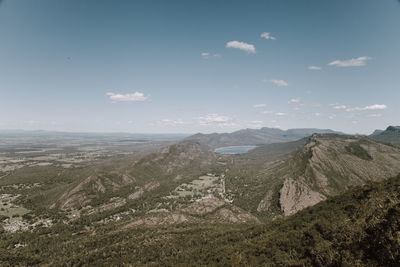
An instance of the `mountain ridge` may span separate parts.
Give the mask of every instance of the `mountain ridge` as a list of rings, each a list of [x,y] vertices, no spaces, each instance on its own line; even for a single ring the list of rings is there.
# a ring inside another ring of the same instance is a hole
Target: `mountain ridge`
[[[184,140],[194,140],[206,145],[216,148],[224,146],[247,145],[258,145],[282,142],[288,142],[297,140],[311,135],[315,133],[324,133],[341,134],[343,133],[328,129],[304,128],[297,128],[285,130],[282,130],[278,128],[271,128],[265,127],[258,129],[243,129],[230,133],[216,133],[206,134],[198,133],[188,137]]]
[[[311,137],[293,143],[292,148],[285,152],[289,152],[282,157],[266,160],[267,151],[262,152],[262,147],[237,157],[235,162],[229,165],[230,169],[227,173],[227,188],[234,191],[233,195],[239,195],[241,198],[234,198],[233,204],[250,211],[255,212],[261,216],[265,215],[273,217],[292,214],[306,207],[313,205],[330,196],[339,194],[345,191],[350,186],[363,184],[371,180],[379,181],[395,175],[400,172],[400,148],[381,143],[366,137],[329,134],[315,134]]]
[[[400,126],[388,126],[386,129],[386,130],[378,132],[375,131],[370,137],[376,140],[383,142],[393,142],[395,143],[400,142]]]

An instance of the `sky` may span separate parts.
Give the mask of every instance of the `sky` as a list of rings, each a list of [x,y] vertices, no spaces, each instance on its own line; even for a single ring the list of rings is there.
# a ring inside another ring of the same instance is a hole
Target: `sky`
[[[0,129],[51,130],[59,131],[161,133],[230,132],[245,128],[275,127],[283,129],[294,128],[328,128],[349,133],[369,134],[374,130],[400,124],[400,0],[270,0],[266,1],[204,0],[181,1],[78,0],[0,0]]]

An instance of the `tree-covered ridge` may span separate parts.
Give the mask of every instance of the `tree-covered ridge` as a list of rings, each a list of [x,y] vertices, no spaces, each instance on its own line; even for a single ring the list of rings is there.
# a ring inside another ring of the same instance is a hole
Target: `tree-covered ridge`
[[[197,266],[201,265],[212,266],[218,265],[227,266],[312,266],[397,266],[400,261],[400,175],[396,177],[380,183],[372,182],[364,186],[351,188],[344,194],[331,198],[316,205],[305,209],[291,216],[260,225],[251,226],[241,225],[201,225],[185,224],[174,226],[120,229],[117,224],[111,224],[95,229],[83,229],[79,224],[69,225],[59,223],[50,228],[41,228],[32,232],[13,234],[2,233],[0,244],[0,262],[2,266],[34,265],[73,266],[97,266],[130,264],[134,266]]]

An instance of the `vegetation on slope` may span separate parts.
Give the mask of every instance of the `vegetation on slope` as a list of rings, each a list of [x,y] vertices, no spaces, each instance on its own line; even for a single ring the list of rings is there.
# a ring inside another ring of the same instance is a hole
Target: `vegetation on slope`
[[[358,266],[392,265],[399,257],[399,177],[382,184],[373,183],[361,188],[351,188],[348,193],[332,198],[328,197],[340,194],[352,186],[374,181],[381,181],[400,172],[399,148],[362,137],[332,135],[315,135],[295,142],[264,145],[242,155],[216,155],[210,147],[188,140],[161,149],[157,152],[138,158],[127,157],[100,161],[87,167],[61,169],[47,166],[19,169],[1,180],[1,192],[15,194],[15,205],[28,208],[31,212],[20,216],[31,225],[26,225],[25,232],[2,233],[0,240],[0,265],[119,265],[126,262],[135,265],[183,265],[187,266],[210,265],[301,265],[332,266],[345,265]],[[47,222],[51,218],[51,227],[30,227],[36,223]],[[311,208],[304,208],[325,199],[329,199]],[[21,184],[15,187],[13,180]],[[282,217],[300,211],[293,216]],[[199,188],[208,181],[208,186]]]
[[[400,172],[400,149],[393,146],[374,141],[369,138],[330,134],[316,134],[309,138],[294,142],[269,145],[260,147],[240,156],[234,156],[227,167],[226,178],[226,184],[227,190],[232,196],[234,204],[261,217],[276,218],[282,215],[292,214],[308,206],[315,204],[329,196],[337,195],[347,190],[349,186],[360,185],[372,180],[379,181],[395,175]],[[277,157],[273,157],[276,150]],[[279,151],[285,152],[280,155]]]
[[[80,230],[79,225],[65,225],[60,223],[50,228],[19,234],[2,233],[0,243],[0,262],[2,266],[29,265],[87,266],[116,265],[127,264],[153,266],[180,266],[219,265],[226,266],[239,265],[256,266],[260,265],[303,266],[397,266],[400,261],[400,176],[380,183],[370,183],[362,187],[353,187],[345,193],[322,202],[313,207],[307,208],[297,214],[262,225],[251,226],[211,225],[184,225],[161,227],[119,229],[116,224],[110,224],[97,229]]]

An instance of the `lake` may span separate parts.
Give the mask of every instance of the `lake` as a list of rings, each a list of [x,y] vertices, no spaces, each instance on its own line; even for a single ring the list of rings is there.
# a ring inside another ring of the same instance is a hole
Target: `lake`
[[[215,153],[222,154],[242,154],[246,153],[252,149],[253,149],[257,146],[230,146],[226,147],[223,147],[215,149]]]

